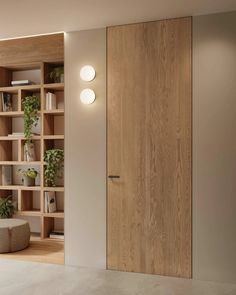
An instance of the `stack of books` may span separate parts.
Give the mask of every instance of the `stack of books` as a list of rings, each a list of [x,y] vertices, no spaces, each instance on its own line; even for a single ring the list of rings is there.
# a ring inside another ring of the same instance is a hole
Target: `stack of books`
[[[14,80],[16,81],[11,81],[11,85],[13,86],[17,86],[30,85],[34,84],[32,81],[28,80]]]
[[[62,231],[54,231],[50,233],[49,237],[53,239],[57,239],[64,240],[64,232]]]
[[[8,137],[24,137],[24,132],[13,132],[10,134],[8,134]]]
[[[56,95],[54,93],[48,92],[46,94],[46,110],[52,110],[57,108],[56,103]]]

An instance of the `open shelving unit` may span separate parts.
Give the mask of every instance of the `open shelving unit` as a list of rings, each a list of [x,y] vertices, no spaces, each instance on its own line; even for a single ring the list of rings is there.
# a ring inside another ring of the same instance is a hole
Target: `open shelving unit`
[[[12,165],[13,177],[13,185],[3,185],[1,176],[0,178],[0,196],[5,197],[12,195],[17,204],[18,209],[16,213],[17,218],[30,219],[36,219],[32,223],[38,225],[32,227],[32,233],[36,227],[39,236],[43,239],[49,237],[50,232],[54,230],[64,230],[64,179],[60,180],[56,187],[45,187],[44,172],[45,167],[44,156],[45,151],[52,148],[57,148],[64,149],[64,83],[51,83],[49,75],[52,68],[63,65],[63,60],[52,61],[48,62],[38,62],[31,64],[22,64],[0,67],[0,92],[12,94],[12,111],[7,112],[3,112],[1,99],[0,102],[0,173],[2,175],[2,166]],[[22,136],[8,136],[14,132],[23,132],[23,109],[22,102],[25,96],[36,94],[40,99],[39,123],[35,130],[36,135],[32,137],[35,147],[36,161],[32,162],[28,162],[24,161],[24,144],[25,138]],[[17,174],[18,167],[33,167],[40,173],[36,180],[36,186],[32,187],[26,187],[21,184],[21,177]],[[54,213],[44,213],[44,193],[48,191],[54,191],[56,196],[58,211]],[[45,110],[46,92],[49,91],[55,93],[57,97],[57,108],[54,110]],[[26,79],[33,81],[34,85],[18,86],[10,86],[12,80],[21,80]]]

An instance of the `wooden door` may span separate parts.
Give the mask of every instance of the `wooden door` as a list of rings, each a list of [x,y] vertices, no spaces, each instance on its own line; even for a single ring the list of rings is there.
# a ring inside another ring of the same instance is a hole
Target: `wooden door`
[[[191,278],[191,18],[177,19],[113,27],[107,29],[108,100],[108,128],[107,132],[108,176],[113,175],[121,178],[108,178],[107,239],[107,265],[109,269],[184,277]]]

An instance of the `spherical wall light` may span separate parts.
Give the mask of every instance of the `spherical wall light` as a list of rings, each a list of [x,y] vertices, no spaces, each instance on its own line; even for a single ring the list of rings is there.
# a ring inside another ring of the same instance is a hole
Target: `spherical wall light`
[[[80,94],[80,99],[83,104],[92,104],[94,102],[96,98],[96,94],[95,93],[92,89],[87,88],[83,90],[82,90]]]
[[[94,68],[90,65],[86,65],[82,67],[80,71],[80,76],[83,81],[89,82],[93,80],[94,80],[95,76],[96,76],[96,72]]]

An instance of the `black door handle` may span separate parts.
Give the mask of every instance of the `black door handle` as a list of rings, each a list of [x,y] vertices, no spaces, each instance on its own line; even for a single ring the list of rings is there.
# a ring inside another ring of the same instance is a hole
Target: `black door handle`
[[[121,177],[117,175],[109,175],[108,178],[112,179],[116,178],[117,179]]]

